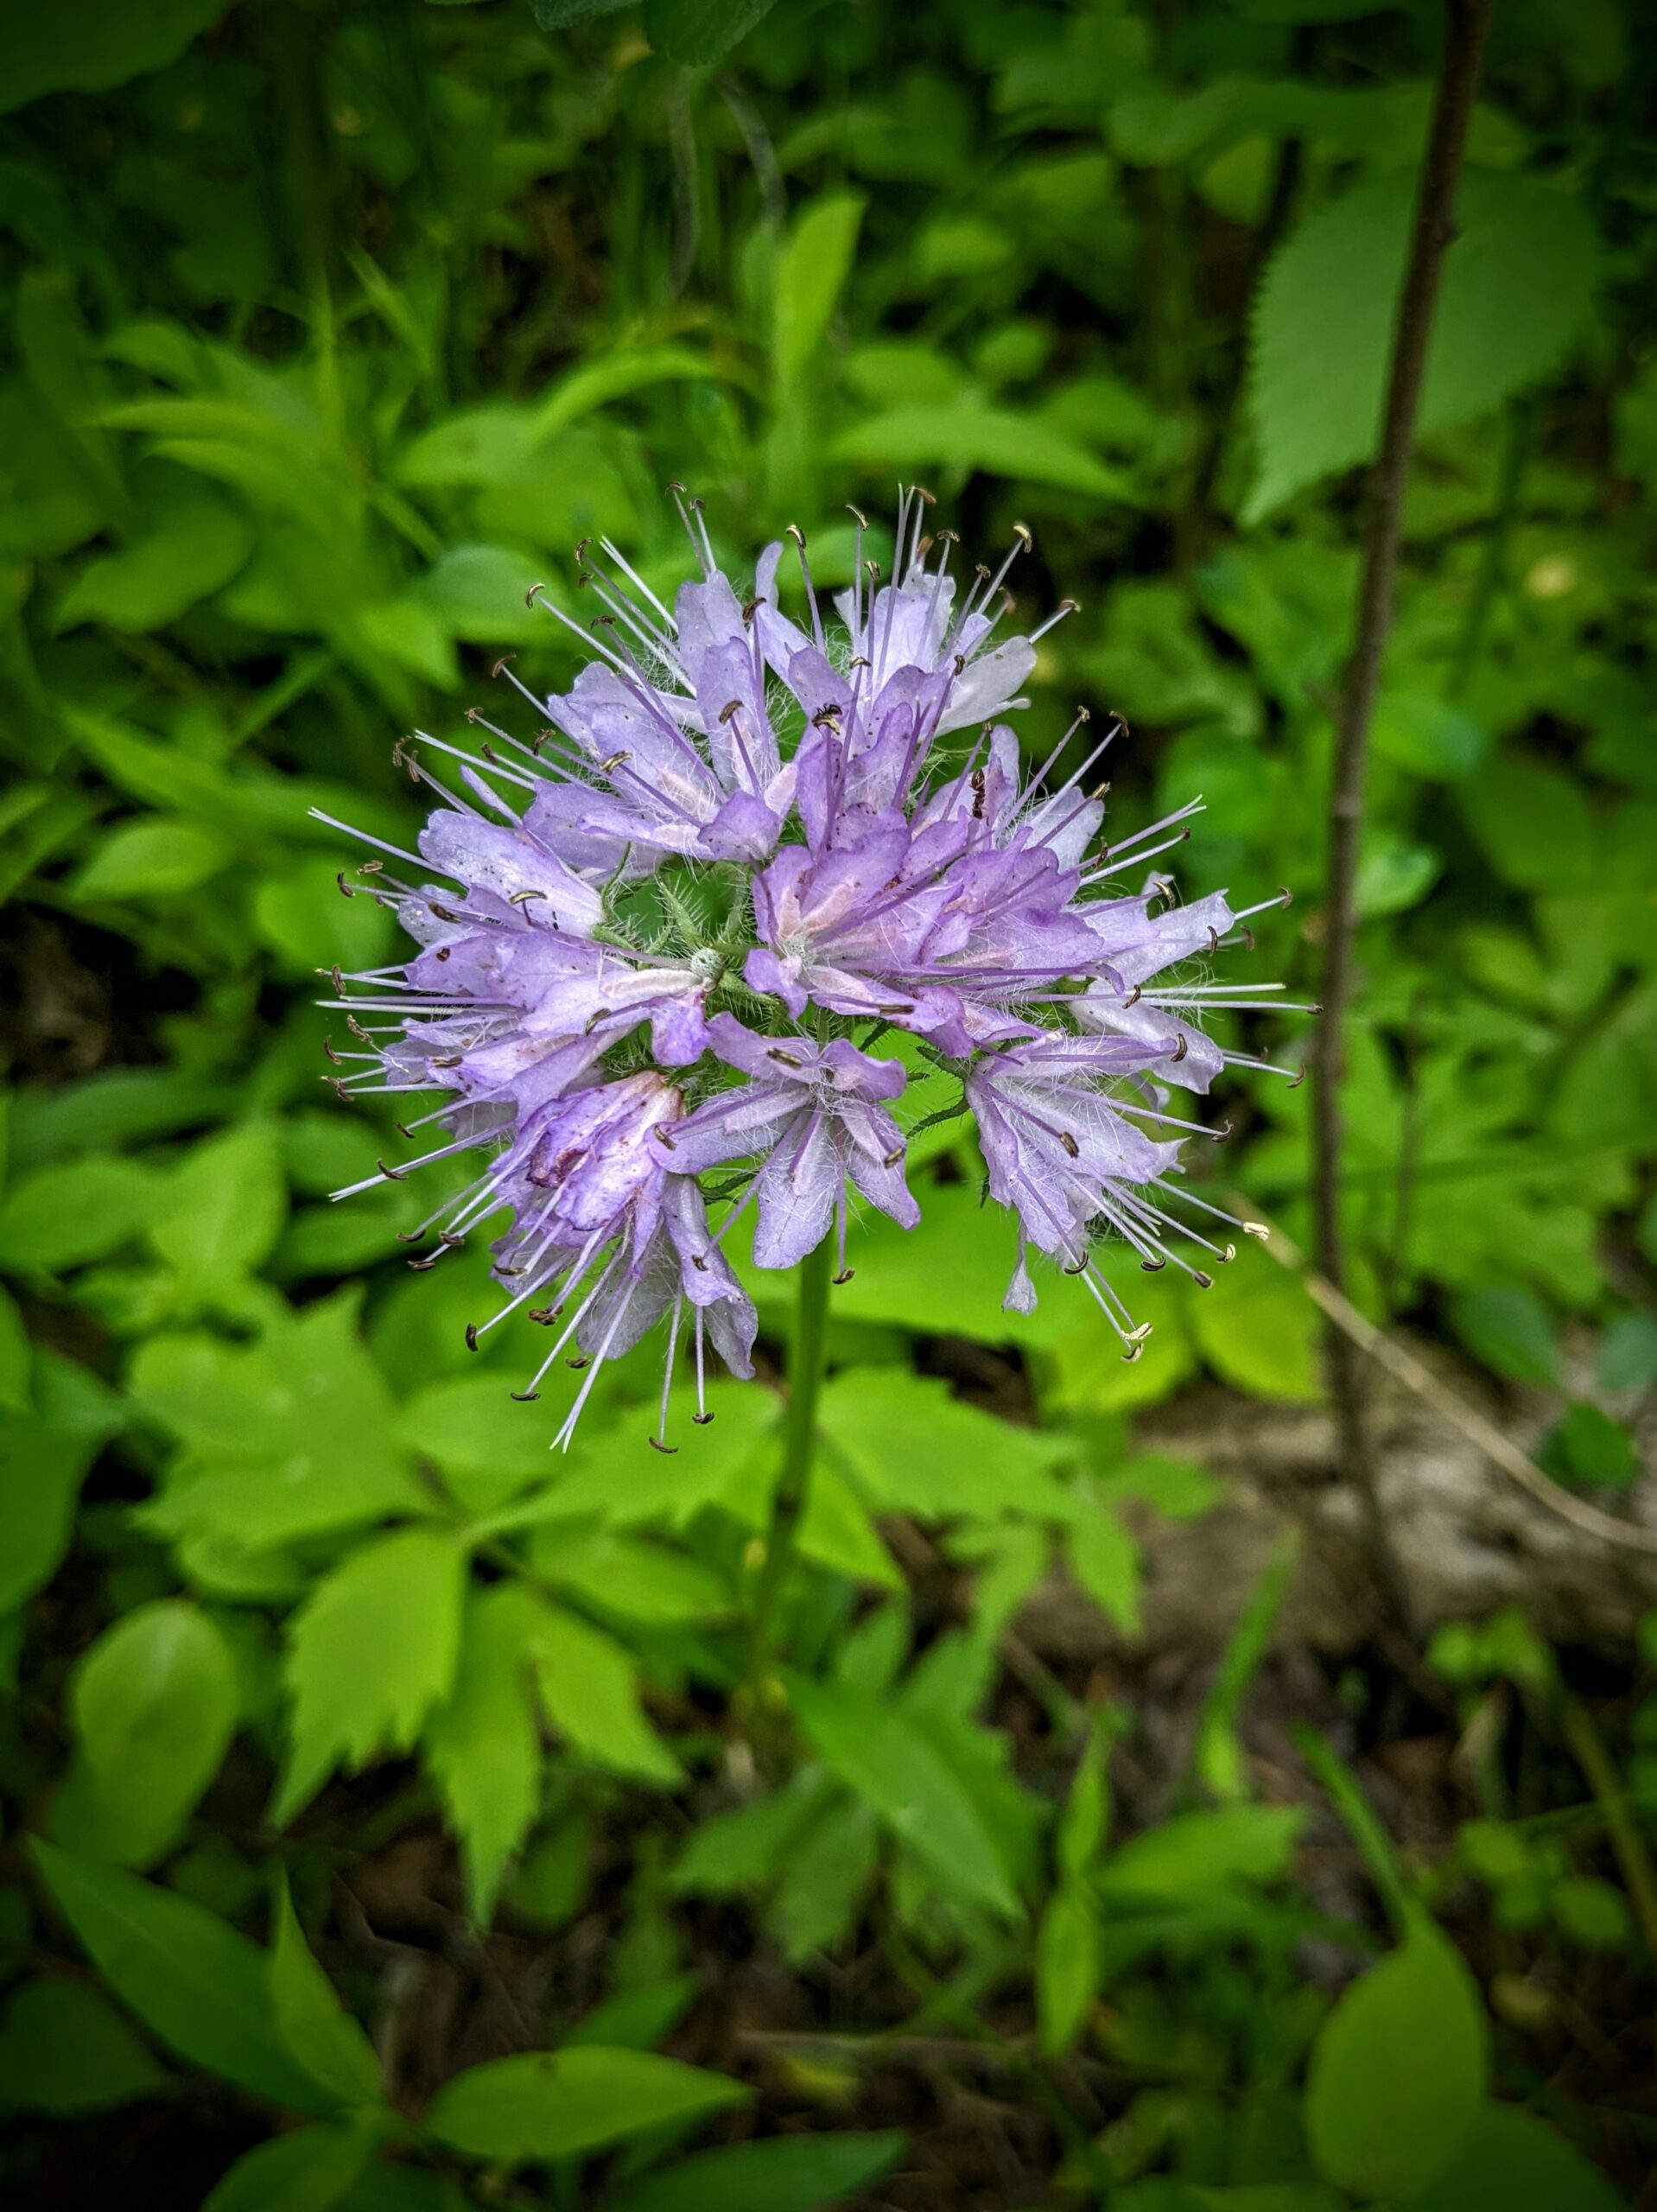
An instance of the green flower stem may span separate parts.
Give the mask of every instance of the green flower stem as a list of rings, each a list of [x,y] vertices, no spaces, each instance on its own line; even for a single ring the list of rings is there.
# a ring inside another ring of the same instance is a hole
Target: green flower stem
[[[771,1502],[771,1516],[751,1619],[746,1685],[750,1698],[762,1699],[775,1645],[779,1605],[807,1503],[816,1438],[816,1421],[826,1358],[828,1294],[833,1262],[833,1239],[828,1236],[802,1262],[798,1271],[796,1321],[790,1356],[790,1393],[784,1433],[783,1462]]]

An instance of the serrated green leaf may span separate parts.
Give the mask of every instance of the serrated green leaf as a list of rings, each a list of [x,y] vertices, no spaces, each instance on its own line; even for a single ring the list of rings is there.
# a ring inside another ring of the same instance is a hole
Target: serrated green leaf
[[[294,1704],[289,1754],[271,1817],[283,1826],[339,1763],[358,1770],[376,1755],[409,1750],[432,1707],[450,1694],[457,1662],[466,1557],[455,1540],[434,1529],[409,1529],[371,1542],[348,1556],[316,1584],[294,1623],[284,1670]]]
[[[154,1249],[197,1291],[232,1284],[259,1265],[274,1248],[287,1213],[287,1194],[276,1134],[269,1126],[251,1126],[232,1131],[193,1149],[159,1195],[148,1227]]]
[[[1006,1917],[1017,1918],[1021,1910],[1000,1853],[970,1793],[919,1727],[890,1703],[841,1686],[815,1683],[797,1678],[790,1682],[790,1702],[801,1727],[818,1755],[928,1866],[943,1885]]]
[[[487,1924],[507,1862],[530,1829],[538,1808],[543,1758],[530,1688],[531,1653],[541,1608],[521,1584],[506,1584],[468,1597],[454,1686],[448,1699],[433,1715],[424,1733],[425,1757],[450,1822],[460,1838],[469,1911],[475,1923]]]
[[[644,1716],[639,1699],[638,1665],[618,1641],[562,1608],[546,1605],[538,1610],[532,1628],[532,1649],[540,1697],[550,1720],[576,1749],[600,1764],[661,1783],[679,1780],[679,1765]]]
[[[1279,251],[1267,271],[1254,313],[1250,398],[1260,448],[1259,469],[1242,518],[1253,524],[1319,477],[1369,459],[1377,447],[1391,332],[1413,206],[1414,172],[1385,175],[1315,212]],[[1554,371],[1583,327],[1597,284],[1601,256],[1596,232],[1580,201],[1532,175],[1470,169],[1463,180],[1457,212],[1457,235],[1445,255],[1418,423],[1422,435],[1477,416]]]

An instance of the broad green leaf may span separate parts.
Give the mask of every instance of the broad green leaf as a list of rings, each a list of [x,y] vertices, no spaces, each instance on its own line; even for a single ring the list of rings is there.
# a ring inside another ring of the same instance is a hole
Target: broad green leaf
[[[28,1846],[45,1883],[99,1972],[125,2005],[177,2055],[261,2096],[298,2111],[327,2112],[333,2103],[290,2059],[276,2030],[265,1955],[224,1922],[179,1894],[122,1871],[82,1860],[38,1838]]]
[[[0,2021],[0,2110],[69,2115],[106,2109],[168,2089],[170,2080],[133,2031],[97,1991],[84,1982],[54,1974],[22,1984],[13,1993]]]
[[[1521,1381],[1552,1386],[1559,1380],[1559,1353],[1548,1313],[1533,1293],[1520,1286],[1499,1285],[1461,1293],[1451,1303],[1451,1318],[1457,1335],[1476,1357],[1495,1372]]]
[[[530,1683],[532,1640],[542,1611],[522,1584],[508,1583],[468,1595],[454,1683],[448,1700],[433,1714],[424,1733],[425,1757],[449,1821],[460,1838],[465,1867],[468,1911],[478,1924],[487,1924],[507,1861],[523,1841],[538,1809],[543,1757]]]
[[[192,1287],[205,1289],[232,1284],[260,1264],[274,1247],[287,1211],[287,1196],[276,1132],[268,1126],[250,1126],[231,1131],[193,1150],[159,1196],[149,1223],[150,1242]]]
[[[289,1755],[271,1818],[283,1826],[337,1764],[358,1770],[378,1754],[408,1751],[433,1707],[449,1694],[455,1674],[466,1572],[466,1555],[454,1539],[434,1529],[409,1529],[372,1541],[350,1554],[316,1584],[291,1628],[285,1673],[294,1706]]]
[[[202,2206],[202,2212],[332,2212],[346,2196],[374,2157],[375,2139],[371,2131],[346,2124],[310,2126],[274,2137],[244,2155],[222,2177]]]
[[[1485,2027],[1476,1989],[1457,1951],[1435,1927],[1424,1920],[1414,1925],[1404,1944],[1350,1985],[1320,2031],[1311,2056],[1305,2111],[1308,2140],[1318,2169],[1329,2180],[1363,2196],[1412,2196],[1432,2183],[1458,2152],[1479,2115],[1485,2068]]]
[[[1095,1879],[1102,1894],[1111,1900],[1158,1902],[1179,1904],[1235,1890],[1238,1885],[1269,1882],[1286,1874],[1304,1815],[1300,1808],[1248,1805],[1179,1815],[1123,1842],[1099,1870]]]
[[[1036,1993],[1039,2041],[1044,2055],[1057,2057],[1070,2049],[1081,2031],[1097,1986],[1099,1969],[1098,1904],[1091,1891],[1082,1882],[1068,1881],[1055,1890],[1043,1913],[1038,1929],[1036,1953]]]
[[[1558,766],[1523,756],[1504,755],[1486,774],[1467,784],[1459,795],[1461,807],[1476,842],[1502,883],[1527,891],[1556,890],[1570,883],[1593,887],[1600,842],[1590,800],[1580,784]]]
[[[654,2054],[589,2047],[562,2053],[530,2053],[476,2066],[449,2082],[439,2093],[426,2117],[426,2130],[440,2141],[468,2155],[508,2164],[557,2159],[600,2148],[648,2129],[691,2122],[745,2101],[751,2094],[741,2083]]]
[[[965,1785],[914,1723],[891,1704],[840,1685],[829,1686],[796,1678],[790,1682],[790,1703],[803,1731],[820,1757],[924,1860],[944,1885],[1004,1916],[1017,1918],[1021,1909],[992,1835]]]
[[[132,1160],[96,1156],[79,1161],[45,1166],[14,1186],[0,1203],[0,1268],[19,1272],[58,1271],[102,1257],[129,1243],[152,1215],[159,1186],[156,1172]]]
[[[1318,478],[1371,458],[1378,441],[1392,326],[1406,249],[1416,177],[1413,168],[1384,175],[1317,209],[1279,249],[1267,270],[1254,310],[1251,401],[1260,449],[1259,471],[1243,513],[1252,524]],[[1456,238],[1445,256],[1419,419],[1424,435],[1486,412],[1557,368],[1584,325],[1597,284],[1601,256],[1594,228],[1580,201],[1533,175],[1469,170],[1458,194]]]
[[[549,1605],[540,1608],[531,1630],[536,1685],[548,1717],[575,1748],[600,1764],[653,1781],[671,1784],[681,1777],[678,1764],[647,1720],[640,1706],[637,1664],[620,1643],[571,1613]]]
[[[893,1367],[850,1369],[835,1376],[824,1392],[822,1419],[826,1437],[843,1459],[859,1495],[873,1513],[910,1512],[930,1520],[1006,1516],[1068,1517],[1073,1507],[1070,1494],[1053,1480],[1052,1468],[1067,1456],[1066,1441],[1058,1435],[998,1420],[951,1395],[947,1383]]]
[[[462,641],[496,648],[543,639],[548,621],[544,609],[527,604],[529,592],[540,580],[538,568],[521,553],[487,544],[464,544],[447,548],[416,588],[419,598],[430,607],[449,635]]]
[[[225,584],[246,563],[253,535],[245,519],[221,499],[193,486],[158,512],[150,530],[119,551],[94,559],[74,578],[57,613],[60,630],[96,620],[124,632],[143,634],[168,626],[200,601]]]
[[[702,1977],[691,1970],[636,1986],[623,1986],[593,2007],[564,2037],[561,2050],[594,2046],[640,2050],[654,2050],[673,2031],[702,1988]]]
[[[644,29],[654,48],[671,60],[700,67],[719,63],[768,14],[775,0],[644,0]]]
[[[232,856],[230,848],[213,832],[190,821],[149,818],[122,823],[95,845],[89,858],[70,880],[70,895],[80,905],[109,900],[175,896],[190,890],[227,865]]]
[[[229,1086],[197,1074],[164,1068],[121,1068],[51,1090],[20,1088],[12,1095],[12,1161],[19,1171],[73,1154],[168,1136],[200,1124],[230,1105]]]
[[[198,1608],[180,1599],[161,1599],[136,1608],[104,1633],[79,1662],[70,1690],[70,1710],[78,1738],[78,1757],[54,1812],[53,1830],[60,1840],[84,1853],[134,1867],[149,1865],[168,1847],[220,1764],[238,1720],[239,1694],[233,1659],[217,1628]]]
[[[29,1411],[33,1350],[16,1303],[3,1289],[0,1289],[0,1420],[8,1413]]]
[[[985,474],[1022,482],[1051,486],[1100,499],[1137,505],[1138,498],[1124,473],[1098,460],[1081,446],[1038,421],[984,404],[962,403],[950,405],[911,406],[869,417],[846,429],[832,444],[833,456],[886,473],[937,467]]]
[[[702,2152],[677,2161],[628,2188],[613,2202],[612,2212],[813,2212],[849,2200],[892,2168],[902,2155],[906,2138],[899,2129],[873,2133],[841,2133],[769,2137]]]
[[[133,76],[165,67],[225,11],[224,0],[147,0],[143,6],[100,6],[70,11],[27,8],[8,12],[0,38],[0,112],[10,112],[47,93],[63,90],[102,91],[122,84]]]
[[[0,1615],[9,1612],[50,1580],[67,1550],[80,1485],[97,1452],[98,1439],[67,1432],[29,1412],[0,1411]]]
[[[1223,1378],[1256,1396],[1314,1403],[1322,1395],[1317,1312],[1306,1293],[1287,1270],[1249,1246],[1234,1264],[1216,1273],[1212,1288],[1193,1294],[1188,1307],[1190,1325],[1204,1358]]]
[[[838,193],[816,200],[799,217],[777,264],[773,293],[772,359],[778,384],[785,391],[798,380],[822,342],[852,264],[865,202],[860,195]]]
[[[1484,2103],[1455,2152],[1425,2190],[1409,2199],[1408,2212],[1626,2212],[1626,2200],[1556,2128],[1527,2111],[1505,2104]]]
[[[277,1885],[275,1935],[270,1961],[270,1987],[276,2028],[285,2047],[310,2078],[343,2106],[375,2106],[384,2101],[379,2063],[362,2027],[346,2010],[332,1984],[310,1950],[296,1917],[284,1879]]]

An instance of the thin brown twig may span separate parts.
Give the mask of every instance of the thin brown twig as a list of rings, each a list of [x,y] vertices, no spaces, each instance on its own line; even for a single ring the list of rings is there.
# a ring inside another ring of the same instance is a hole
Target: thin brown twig
[[[1313,1188],[1317,1254],[1322,1274],[1338,1294],[1347,1281],[1340,1209],[1343,1135],[1340,1090],[1343,1065],[1343,1023],[1350,996],[1357,865],[1369,728],[1392,620],[1403,509],[1433,313],[1445,251],[1453,237],[1453,213],[1493,0],[1449,0],[1447,35],[1407,259],[1395,317],[1379,456],[1370,478],[1355,631],[1340,698],[1330,800],[1322,988],[1323,1020],[1314,1042]],[[1411,1624],[1407,1590],[1379,1508],[1365,1414],[1362,1371],[1347,1334],[1337,1326],[1328,1331],[1326,1348],[1343,1466],[1360,1493],[1372,1555],[1406,1627]]]
[[[1430,1406],[1538,1503],[1590,1535],[1622,1548],[1657,1555],[1657,1532],[1606,1513],[1555,1482],[1494,1423],[1367,1317],[1320,1271],[1306,1264],[1304,1255],[1281,1230],[1262,1218],[1268,1252],[1297,1276],[1327,1321],[1358,1352],[1370,1358],[1397,1382]],[[1248,1203],[1257,1219],[1259,1209]]]

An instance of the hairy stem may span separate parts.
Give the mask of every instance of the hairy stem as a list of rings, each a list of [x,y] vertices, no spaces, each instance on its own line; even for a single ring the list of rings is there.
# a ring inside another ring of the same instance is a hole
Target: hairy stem
[[[829,1236],[799,1265],[796,1319],[790,1358],[790,1388],[781,1471],[772,1496],[770,1522],[751,1619],[746,1681],[750,1696],[762,1697],[774,1649],[780,1601],[807,1502],[816,1443],[817,1412],[825,1368],[828,1291],[833,1266],[833,1238]]]
[[[1347,1269],[1341,1211],[1343,1128],[1340,1091],[1355,922],[1355,884],[1369,728],[1392,620],[1404,499],[1432,318],[1444,253],[1453,236],[1453,213],[1493,0],[1449,0],[1446,43],[1416,205],[1409,252],[1394,321],[1380,451],[1370,480],[1356,622],[1339,705],[1329,809],[1322,1002],[1324,1014],[1314,1043],[1313,1196],[1317,1261],[1322,1273],[1338,1292],[1345,1290]],[[1407,1625],[1409,1612],[1403,1580],[1381,1514],[1365,1413],[1362,1368],[1347,1337],[1331,1329],[1324,1339],[1343,1466],[1359,1491],[1374,1560]]]

